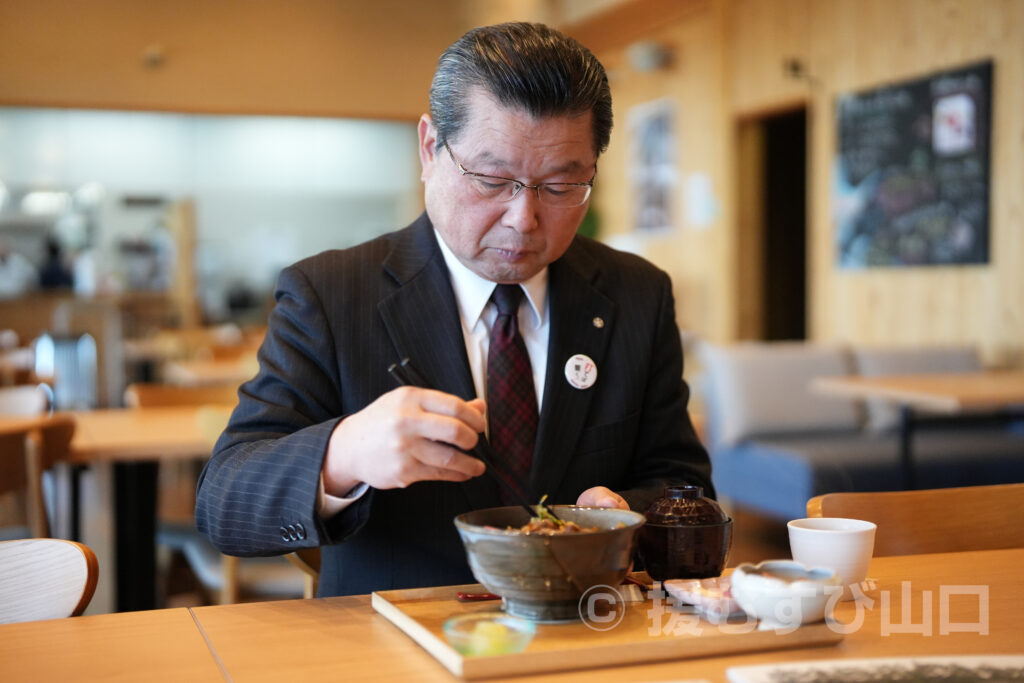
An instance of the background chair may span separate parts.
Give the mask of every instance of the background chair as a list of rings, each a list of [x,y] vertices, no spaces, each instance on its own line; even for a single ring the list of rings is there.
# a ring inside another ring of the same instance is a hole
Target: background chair
[[[47,384],[28,384],[23,385],[6,386],[0,387],[0,415],[7,416],[28,416],[43,415],[51,412],[53,404],[53,392]]]
[[[198,462],[182,464],[193,465],[192,470],[161,466],[160,494],[162,498],[179,497],[182,491],[189,498],[177,507],[187,509],[187,518],[164,509],[157,531],[157,544],[182,556],[204,591],[221,604],[231,604],[245,598],[274,598],[297,597],[304,595],[304,575],[282,557],[239,558],[223,555],[196,529],[192,514]],[[237,403],[237,385],[182,386],[145,383],[128,385],[125,392],[125,404],[138,408],[192,405],[202,407],[197,415],[212,447],[223,427],[230,409]]]
[[[4,332],[11,333],[11,330],[0,330],[0,386],[8,386],[22,384],[33,384],[37,379],[34,370],[35,355],[32,347],[17,347],[17,335],[14,336],[15,346],[8,347],[3,340]]]
[[[44,474],[57,464],[67,459],[75,426],[71,416],[60,415],[56,416],[26,417],[5,428],[0,435],[0,494],[15,501],[8,500],[7,514],[12,513],[14,507],[23,507],[23,515],[11,516],[16,523],[0,529],[0,538],[50,537],[50,511],[58,507],[55,501],[49,500],[46,491],[53,491],[54,487],[45,485]]]
[[[284,557],[305,574],[303,597],[308,598],[316,598],[321,564],[321,551],[319,547],[302,549],[288,554]]]
[[[875,556],[901,555],[1024,547],[1024,483],[906,491],[853,493],[831,493],[811,498],[807,504],[807,515],[813,517],[846,517],[866,520],[877,523],[874,551]]]
[[[98,564],[94,553],[89,547],[75,542],[46,538],[0,541],[0,623],[6,623],[61,618],[80,615],[90,603],[98,580]]]

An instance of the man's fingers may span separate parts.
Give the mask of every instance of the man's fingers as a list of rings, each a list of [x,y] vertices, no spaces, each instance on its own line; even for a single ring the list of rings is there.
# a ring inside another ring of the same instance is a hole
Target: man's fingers
[[[467,402],[453,395],[433,390],[407,387],[396,390],[396,398],[400,403],[398,429],[407,436],[414,436],[453,445],[465,450],[471,449],[477,442],[477,435],[485,430],[485,420],[481,411],[483,402],[478,400]]]
[[[629,509],[628,503],[618,494],[606,487],[598,486],[584,491],[579,497],[577,501],[577,505],[591,507],[605,507],[623,509]]]
[[[445,473],[450,472],[462,475],[466,478],[471,478],[483,474],[486,469],[484,463],[474,457],[462,453],[452,447],[442,443],[426,443],[417,455],[417,459],[423,466]],[[449,481],[449,477],[431,477],[434,478],[442,478]]]
[[[483,400],[475,399],[467,402],[454,395],[430,389],[419,389],[415,397],[424,412],[453,418],[465,424],[476,434],[485,431],[486,422],[483,413]]]

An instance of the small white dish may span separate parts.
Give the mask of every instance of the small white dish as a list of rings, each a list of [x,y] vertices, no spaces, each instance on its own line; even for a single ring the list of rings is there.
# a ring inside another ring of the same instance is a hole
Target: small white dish
[[[664,581],[662,585],[665,591],[678,601],[695,606],[703,613],[713,620],[721,620],[745,614],[736,602],[731,593],[731,583],[729,577],[715,577],[706,579],[676,579]]]
[[[734,599],[747,614],[759,620],[758,630],[794,629],[803,624],[816,622],[823,619],[828,599],[841,593],[839,576],[834,570],[823,567],[810,568],[792,560],[768,560],[755,565],[745,563],[736,568],[731,575],[731,592]]]

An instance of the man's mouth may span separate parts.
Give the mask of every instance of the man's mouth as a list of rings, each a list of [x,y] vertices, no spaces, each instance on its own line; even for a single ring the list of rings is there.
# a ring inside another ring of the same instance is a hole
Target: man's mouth
[[[526,249],[504,248],[492,248],[497,255],[504,260],[511,261],[516,261],[526,257],[529,253]]]

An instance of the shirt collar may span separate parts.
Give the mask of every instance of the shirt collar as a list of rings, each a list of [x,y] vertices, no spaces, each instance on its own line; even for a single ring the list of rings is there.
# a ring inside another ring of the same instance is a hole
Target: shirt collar
[[[496,283],[482,278],[464,265],[449,248],[435,227],[435,234],[447,267],[462,319],[467,323],[469,329],[473,328],[479,320],[490,298]],[[544,319],[548,279],[548,268],[546,267],[526,281],[521,283],[531,310],[530,322],[534,328],[539,327]]]

